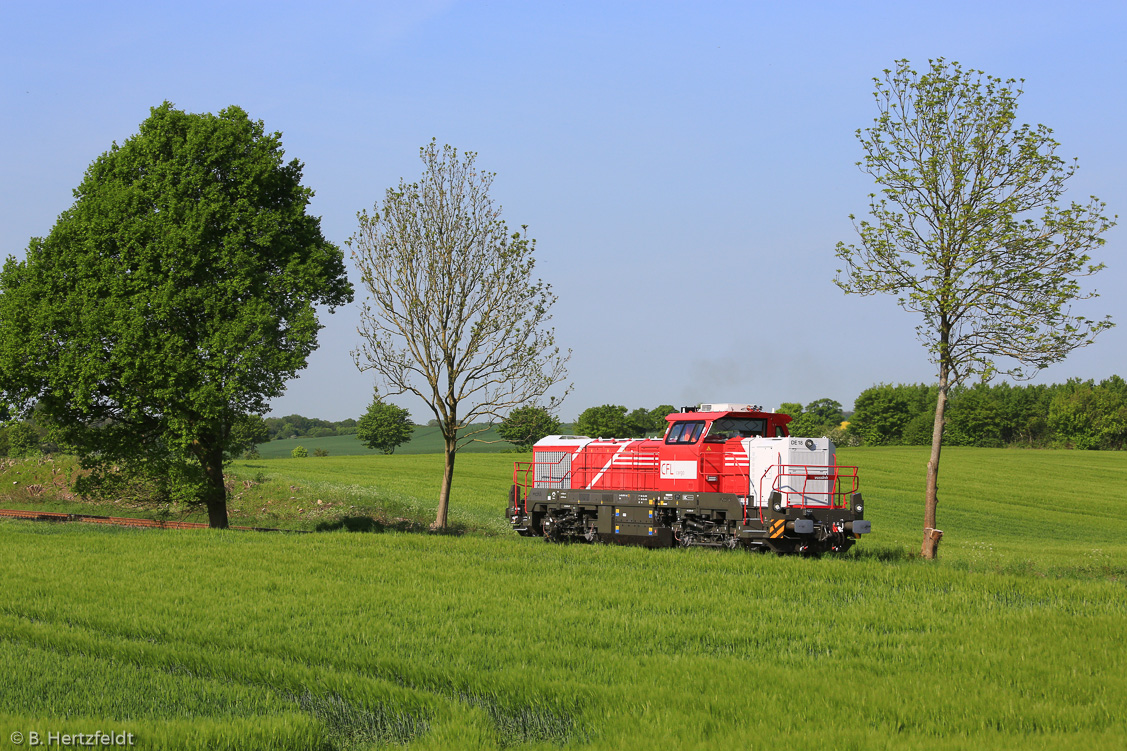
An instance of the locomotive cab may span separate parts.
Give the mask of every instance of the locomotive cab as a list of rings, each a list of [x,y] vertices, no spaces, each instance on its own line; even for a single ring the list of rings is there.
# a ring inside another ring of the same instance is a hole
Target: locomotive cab
[[[665,438],[668,443],[672,430],[678,426],[696,425],[703,422],[705,427],[703,434],[704,440],[710,442],[721,442],[734,438],[773,437],[787,437],[789,433],[786,426],[791,420],[790,416],[782,413],[763,413],[761,408],[753,405],[742,405],[718,404],[716,405],[703,405],[697,408],[683,408],[682,412],[669,415],[665,419],[671,424]],[[685,435],[686,430],[682,429],[677,435],[678,441]]]
[[[685,408],[666,417],[667,429],[660,439],[611,439],[558,435],[545,437],[534,446],[533,462],[516,462],[508,514],[513,527],[525,535],[543,534],[548,539],[576,538],[658,546],[677,544],[759,548],[783,552],[845,551],[861,533],[868,532],[855,468],[837,466],[835,445],[827,438],[799,438],[788,435],[789,415],[764,411],[759,406],[727,403]]]

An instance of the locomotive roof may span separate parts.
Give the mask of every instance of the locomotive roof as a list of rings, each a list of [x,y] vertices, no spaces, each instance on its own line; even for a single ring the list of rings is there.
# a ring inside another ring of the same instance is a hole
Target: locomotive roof
[[[785,423],[791,421],[791,417],[783,413],[776,413],[758,410],[724,410],[720,411],[696,411],[671,413],[665,417],[666,421],[671,423],[676,421],[693,420],[716,420],[727,416],[742,417],[773,417]]]

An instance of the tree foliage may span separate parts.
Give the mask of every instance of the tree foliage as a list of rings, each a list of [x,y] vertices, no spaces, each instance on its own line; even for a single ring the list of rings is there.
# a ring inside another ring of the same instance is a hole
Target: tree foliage
[[[490,195],[494,175],[477,170],[476,155],[432,142],[419,150],[425,168],[421,180],[386,190],[384,203],[358,215],[359,228],[349,242],[369,296],[363,307],[360,331],[363,342],[353,355],[360,370],[373,370],[390,394],[411,393],[422,399],[434,413],[445,441],[445,467],[435,526],[446,527],[456,451],[479,432],[470,425],[501,419],[511,409],[537,400],[565,379],[568,354],[561,353],[547,324],[555,297],[548,284],[533,279],[535,242],[524,232],[511,232]]]
[[[269,432],[265,420],[259,415],[244,415],[236,418],[231,429],[231,442],[230,451],[232,455],[253,451],[258,444],[269,442]]]
[[[349,418],[339,421],[331,421],[292,414],[280,418],[272,417],[265,418],[265,422],[270,440],[307,436],[321,437],[356,434],[357,420]]]
[[[60,215],[47,238],[32,238],[23,261],[9,258],[0,277],[0,390],[25,413],[34,402],[56,436],[92,470],[88,484],[106,480],[119,465],[137,474],[177,479],[188,499],[206,503],[211,526],[228,526],[222,464],[242,447],[238,427],[247,415],[266,413],[268,400],[281,394],[286,381],[304,367],[317,342],[316,304],[338,306],[353,298],[340,250],[322,236],[319,219],[305,213],[313,191],[301,185],[302,164],[284,161],[279,133],[268,133],[237,106],[213,114],[186,114],[167,103],[155,108],[134,135],[93,161],[75,192],[75,203]]]
[[[627,416],[627,407],[620,405],[612,405],[608,404],[588,408],[579,415],[575,428],[578,434],[594,437],[605,438],[617,438],[638,437],[640,434],[637,426],[630,421]]]
[[[1040,384],[980,383],[951,387],[944,425],[944,445],[994,447],[1073,448],[1119,450],[1127,448],[1127,382],[1117,374],[1100,381],[1072,379],[1062,384],[1044,385]],[[865,390],[856,398],[854,411],[850,418],[849,431],[867,445],[929,445],[932,439],[931,431],[938,395],[937,385],[913,384],[879,384]]]
[[[513,410],[497,426],[497,432],[501,438],[522,450],[527,451],[539,440],[549,435],[558,434],[561,430],[561,422],[543,406],[535,405],[527,405]]]
[[[860,436],[866,445],[880,445],[902,443],[905,429],[918,410],[911,410],[911,399],[909,394],[904,393],[905,388],[894,388],[883,384],[863,391],[855,401],[850,423],[851,429]]]
[[[669,424],[666,419],[667,416],[678,411],[673,405],[663,404],[654,408],[649,411],[651,428],[659,434],[663,435]]]
[[[653,409],[638,408],[629,412],[627,420],[632,431],[631,436],[643,436],[657,434],[663,434],[667,425],[665,418],[668,414],[677,411],[670,405],[662,405]]]
[[[34,427],[26,422],[17,422],[4,429],[7,446],[7,455],[13,457],[27,457],[39,454],[41,437]]]
[[[650,411],[643,408],[637,408],[626,414],[626,420],[629,426],[631,432],[631,436],[638,437],[644,436],[655,429],[655,425]]]
[[[1048,426],[1055,434],[1068,437],[1068,445],[1085,449],[1127,449],[1127,383],[1120,376],[1113,376],[1097,384],[1090,381],[1070,380],[1053,394],[1048,410]]]
[[[1020,378],[1057,361],[1111,325],[1109,317],[1097,322],[1071,314],[1071,302],[1096,295],[1082,290],[1078,278],[1097,273],[1104,265],[1090,263],[1089,251],[1104,242],[1100,235],[1115,223],[1103,214],[1104,204],[1093,197],[1087,204],[1061,204],[1066,182],[1077,168],[1056,155],[1057,143],[1046,126],[1015,125],[1017,99],[1022,92],[1014,80],[1004,81],[937,59],[926,74],[917,74],[905,60],[875,83],[879,115],[873,127],[857,134],[866,156],[859,166],[883,187],[869,202],[872,219],[859,222],[860,246],[838,243],[837,256],[847,264],[836,281],[847,293],[896,295],[900,306],[924,317],[917,331],[933,360],[947,368],[952,384],[972,375],[1008,374]]]
[[[660,405],[652,409],[637,408],[629,412],[626,406],[608,404],[589,408],[583,411],[578,418],[575,427],[576,432],[592,437],[623,438],[663,435],[667,427],[666,416],[677,411],[672,405]]]
[[[805,408],[799,407],[797,412],[785,412],[794,418],[787,428],[792,436],[818,436],[829,435],[839,428],[844,419],[842,405],[838,402],[827,398],[823,398],[810,403]]]
[[[776,412],[788,415],[794,419],[801,415],[803,411],[803,404],[796,402],[781,402]]]
[[[1095,295],[1082,289],[1078,279],[1097,273],[1103,266],[1091,263],[1089,252],[1103,243],[1100,235],[1115,223],[1104,215],[1104,204],[1092,197],[1087,204],[1062,203],[1065,185],[1077,168],[1057,155],[1058,145],[1047,126],[1016,125],[1017,100],[1022,93],[1019,81],[998,79],[938,58],[920,75],[903,59],[874,82],[878,115],[872,127],[857,133],[865,156],[859,165],[881,188],[870,196],[870,219],[857,223],[860,245],[838,243],[837,255],[845,264],[836,281],[846,293],[894,295],[902,308],[923,317],[916,331],[938,369],[939,381],[925,505],[923,556],[934,557],[942,533],[935,529],[938,471],[948,389],[973,373],[988,378],[999,372],[1022,378],[1060,360],[1113,324],[1107,319],[1094,321],[1072,313],[1071,302]]]
[[[368,447],[378,450],[385,454],[392,454],[397,447],[411,440],[415,426],[411,423],[409,411],[396,405],[384,402],[377,393],[363,416],[357,422],[357,438]]]

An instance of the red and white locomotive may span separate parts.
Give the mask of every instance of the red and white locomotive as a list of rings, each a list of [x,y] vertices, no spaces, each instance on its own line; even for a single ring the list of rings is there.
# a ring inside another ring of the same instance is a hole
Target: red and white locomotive
[[[514,528],[523,535],[542,535],[549,540],[569,539],[639,544],[651,547],[684,546],[741,547],[785,553],[815,553],[847,550],[859,535],[870,532],[855,467],[837,466],[835,445],[827,438],[790,437],[787,427],[791,417],[746,404],[705,404],[668,415],[665,435],[657,439],[606,439],[567,435],[551,435],[535,443],[533,460],[516,462],[507,514]]]

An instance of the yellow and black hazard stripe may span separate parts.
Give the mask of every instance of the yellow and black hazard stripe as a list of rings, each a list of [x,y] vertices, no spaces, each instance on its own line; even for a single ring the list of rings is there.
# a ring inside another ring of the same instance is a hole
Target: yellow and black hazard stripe
[[[784,533],[786,525],[786,519],[778,519],[770,522],[768,528],[769,538],[775,538],[782,537]]]

